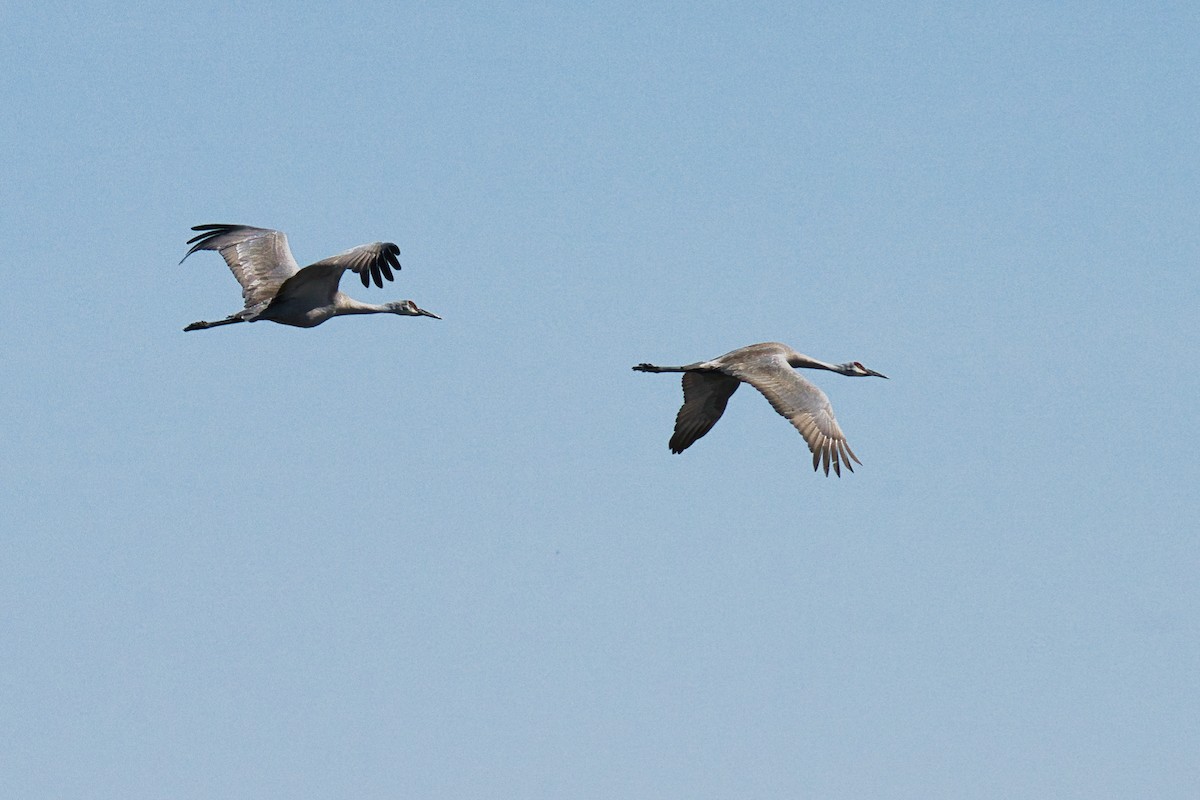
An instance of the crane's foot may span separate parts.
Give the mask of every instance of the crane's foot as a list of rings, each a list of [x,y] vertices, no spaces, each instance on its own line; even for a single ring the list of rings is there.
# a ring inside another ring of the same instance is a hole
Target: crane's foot
[[[660,368],[651,364],[643,362],[631,368],[635,371],[650,372],[661,372]]]
[[[197,321],[187,326],[182,330],[186,332],[189,331],[204,329],[211,327],[212,323],[204,321]]]

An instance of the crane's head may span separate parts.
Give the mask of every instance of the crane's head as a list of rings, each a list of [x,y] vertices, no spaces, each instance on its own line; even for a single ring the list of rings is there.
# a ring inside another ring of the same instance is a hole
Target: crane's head
[[[860,362],[855,361],[839,365],[838,371],[843,375],[852,376],[873,376],[887,379],[887,376],[864,367]]]
[[[408,316],[425,316],[437,319],[441,319],[441,317],[433,313],[420,308],[412,300],[401,300],[399,301],[392,301],[385,304],[388,310],[392,313]]]

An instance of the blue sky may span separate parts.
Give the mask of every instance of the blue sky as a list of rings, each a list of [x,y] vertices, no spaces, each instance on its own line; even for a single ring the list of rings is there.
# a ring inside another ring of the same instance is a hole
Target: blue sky
[[[185,6],[8,4],[0,13],[1,233],[11,290],[0,299],[3,354],[0,575],[0,794],[13,797],[844,798],[1193,798],[1200,781],[1200,510],[1196,450],[1200,15],[1191,4],[841,4],[749,3],[309,4],[195,2]],[[238,287],[214,253],[179,262],[192,225],[211,221],[282,228],[301,264],[377,239],[398,242],[404,269],[384,290],[346,286],[363,301],[411,298],[445,319],[336,318],[313,331],[261,323],[183,334],[182,326],[238,310]],[[750,389],[738,393],[715,430],[680,457],[666,449],[680,394],[677,376],[632,373],[637,362],[686,363],[772,339],[826,361],[862,360],[890,382],[816,374],[863,466],[840,480],[812,474],[803,440]]]

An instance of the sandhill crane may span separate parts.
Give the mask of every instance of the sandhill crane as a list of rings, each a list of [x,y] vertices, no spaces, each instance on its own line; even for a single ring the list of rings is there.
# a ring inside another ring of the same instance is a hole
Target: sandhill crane
[[[706,434],[721,417],[728,401],[741,382],[749,383],[763,394],[779,414],[788,419],[801,433],[813,454],[814,471],[823,463],[825,475],[829,474],[830,464],[839,477],[842,463],[853,472],[850,460],[862,464],[849,447],[837,423],[827,397],[819,388],[796,373],[792,367],[825,369],[849,376],[866,376],[887,377],[856,362],[829,364],[801,354],[784,344],[772,342],[752,345],[735,350],[712,360],[681,366],[665,367],[642,363],[631,369],[644,372],[682,372],[684,402],[677,415],[674,433],[668,445],[673,453],[680,453]]]
[[[207,224],[193,227],[199,234],[186,242],[193,245],[183,259],[200,250],[218,251],[242,286],[245,309],[226,318],[212,322],[198,321],[183,328],[189,331],[242,322],[265,320],[298,327],[313,327],[336,315],[381,313],[442,318],[420,308],[410,300],[393,301],[378,305],[359,302],[339,291],[338,286],[343,273],[348,269],[358,274],[364,286],[368,286],[372,278],[378,287],[383,287],[383,279],[393,280],[392,268],[399,270],[399,248],[392,242],[378,242],[359,246],[300,269],[290,251],[285,234],[279,231],[239,225]]]

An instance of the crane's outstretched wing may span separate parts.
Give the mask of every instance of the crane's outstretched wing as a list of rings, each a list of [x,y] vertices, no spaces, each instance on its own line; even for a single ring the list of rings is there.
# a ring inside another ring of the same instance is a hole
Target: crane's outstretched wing
[[[281,231],[237,225],[208,224],[195,226],[191,230],[202,232],[188,241],[192,246],[183,259],[200,250],[211,250],[219,252],[242,287],[245,306],[250,308],[272,300],[285,281],[298,272],[298,266],[289,248],[286,236]]]
[[[350,270],[358,274],[364,287],[369,287],[372,278],[377,287],[382,287],[384,278],[389,281],[395,280],[391,269],[399,271],[401,267],[398,258],[400,251],[396,244],[389,242],[376,242],[355,247],[337,255],[322,260],[310,266],[326,269]]]
[[[851,450],[834,416],[832,406],[823,392],[796,372],[782,354],[748,363],[722,366],[727,373],[752,385],[764,395],[778,413],[788,419],[804,437],[813,455],[814,471],[822,465],[827,476],[831,465],[838,477],[843,464],[853,473],[852,461],[862,464]]]
[[[366,287],[373,278],[378,287],[383,287],[383,280],[394,281],[393,269],[400,270],[401,266],[398,260],[399,249],[396,244],[389,242],[376,242],[358,246],[339,254],[322,260],[301,269],[281,286],[278,293],[281,301],[311,295],[316,305],[324,305],[332,302],[343,274],[347,270],[357,273]]]
[[[730,398],[740,384],[738,379],[716,371],[707,372],[690,371],[683,373],[682,382],[685,401],[677,414],[674,431],[669,443],[672,453],[681,453],[710,430],[721,417]]]

